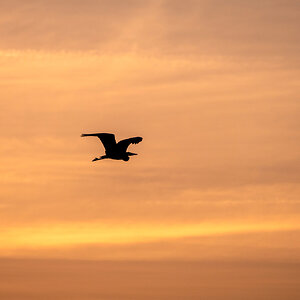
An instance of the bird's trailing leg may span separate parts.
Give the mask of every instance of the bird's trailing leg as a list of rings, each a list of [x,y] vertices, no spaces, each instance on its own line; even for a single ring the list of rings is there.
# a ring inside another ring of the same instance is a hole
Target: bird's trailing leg
[[[105,155],[98,158],[96,157],[91,161],[93,162],[99,160],[101,160],[107,158],[107,156]]]

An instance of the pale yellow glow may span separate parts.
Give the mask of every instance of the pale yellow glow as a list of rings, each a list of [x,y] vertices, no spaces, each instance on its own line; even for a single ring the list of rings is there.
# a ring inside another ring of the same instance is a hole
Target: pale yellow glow
[[[151,225],[147,224],[122,225],[118,224],[105,224],[94,223],[43,224],[38,226],[18,227],[3,230],[0,239],[2,249],[34,248],[57,247],[104,243],[105,244],[118,244],[135,243],[157,241],[163,239],[167,239],[189,237],[195,237],[241,233],[283,231],[300,228],[299,224],[292,222],[245,223],[238,222],[236,223],[212,223],[190,224],[176,224],[170,225],[160,224],[155,224]]]

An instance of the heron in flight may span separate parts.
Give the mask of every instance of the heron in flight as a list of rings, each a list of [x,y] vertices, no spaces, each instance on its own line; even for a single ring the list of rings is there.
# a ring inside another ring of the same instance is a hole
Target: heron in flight
[[[142,137],[134,137],[122,140],[117,143],[116,144],[115,136],[114,134],[106,133],[95,133],[91,134],[82,134],[81,137],[91,136],[95,136],[99,138],[103,145],[105,149],[105,155],[98,157],[100,158],[95,157],[92,161],[95,161],[109,158],[111,159],[128,161],[129,160],[129,156],[138,155],[135,153],[127,152],[127,149],[130,144],[136,144],[142,141]]]

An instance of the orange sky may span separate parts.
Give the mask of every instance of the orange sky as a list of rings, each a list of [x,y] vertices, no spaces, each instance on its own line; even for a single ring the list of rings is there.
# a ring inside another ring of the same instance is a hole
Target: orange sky
[[[299,264],[299,214],[300,174],[299,35],[300,6],[298,1],[233,1],[122,0],[100,1],[17,0],[0,2],[0,75],[1,81],[0,140],[0,263],[8,268],[17,259],[24,259],[27,268],[37,260],[45,261],[46,270],[50,259],[104,261],[214,261],[231,262],[234,269],[239,260],[248,265],[249,261],[282,265],[291,273],[290,263]],[[91,159],[103,153],[103,148],[96,138],[80,139],[82,132],[113,132],[118,140],[133,136],[143,136],[143,142],[129,149],[140,154],[127,162],[105,160],[93,163]],[[21,268],[13,270],[15,281],[0,286],[0,294],[11,299],[43,299],[47,289],[34,296],[31,289],[15,292]],[[132,298],[124,290],[123,299],[176,299],[173,293],[158,294],[153,298],[138,294]],[[288,285],[279,272],[275,280],[286,287],[276,294],[280,298],[288,289],[292,300],[299,291]],[[112,292],[98,292],[98,298],[120,299]],[[226,299],[241,299],[229,291]],[[221,298],[216,294],[205,293],[213,300]],[[189,299],[199,299],[200,289]],[[244,274],[246,269],[238,268],[235,274]],[[165,291],[177,289],[179,283]],[[29,286],[36,284],[33,277]],[[245,293],[249,286],[244,282]]]

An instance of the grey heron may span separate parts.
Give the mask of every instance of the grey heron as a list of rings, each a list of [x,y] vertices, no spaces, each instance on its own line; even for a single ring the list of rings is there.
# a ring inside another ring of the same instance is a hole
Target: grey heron
[[[122,140],[117,143],[116,144],[115,135],[110,133],[94,133],[90,134],[82,134],[81,137],[94,136],[98,137],[102,143],[105,149],[105,155],[98,157],[100,158],[95,157],[92,161],[95,161],[105,159],[112,159],[119,160],[128,161],[130,157],[128,156],[138,155],[135,153],[127,152],[127,149],[130,144],[136,144],[142,141],[143,137],[134,137]]]

